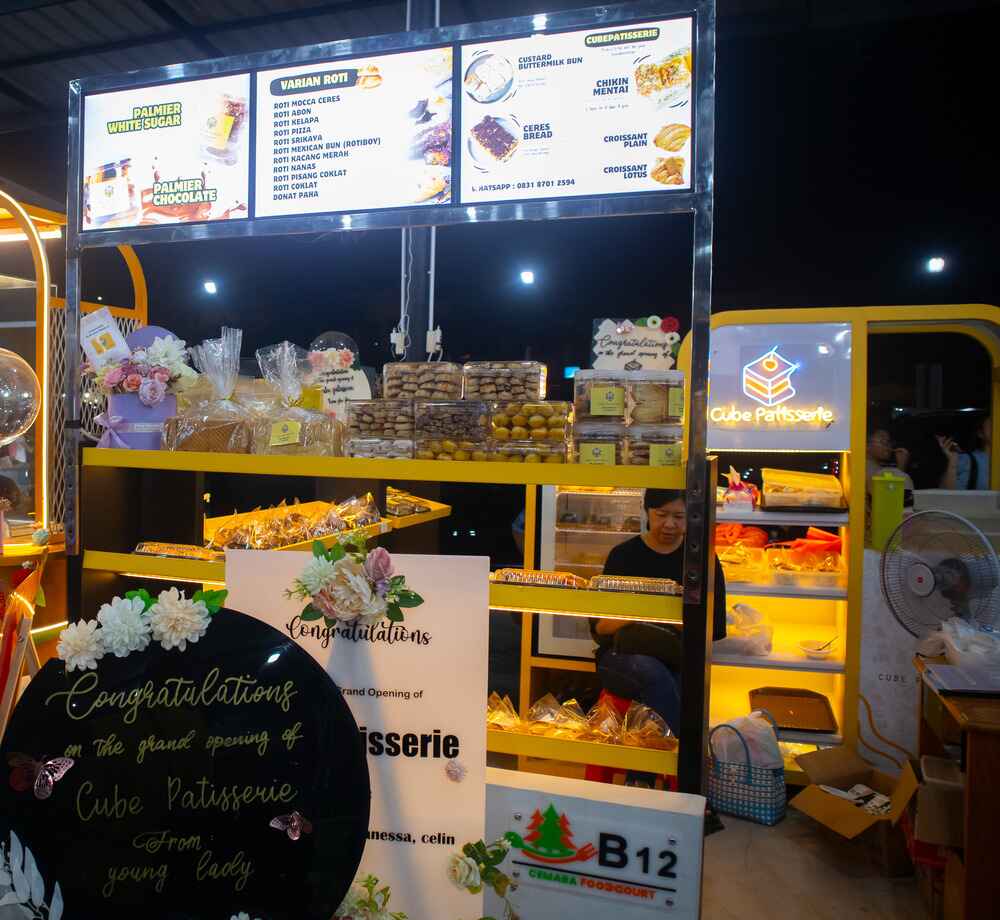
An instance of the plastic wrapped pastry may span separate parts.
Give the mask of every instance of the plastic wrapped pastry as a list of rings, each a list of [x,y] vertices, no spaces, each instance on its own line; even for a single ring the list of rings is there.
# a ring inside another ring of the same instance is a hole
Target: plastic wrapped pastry
[[[761,470],[763,481],[763,503],[766,508],[809,508],[838,510],[844,508],[844,496],[840,481],[834,476],[827,474],[819,474],[765,468]]]
[[[621,732],[621,741],[622,745],[663,750],[675,750],[679,744],[661,716],[649,707],[637,702],[633,702],[626,713]]]
[[[487,724],[490,728],[498,730],[517,731],[521,729],[521,721],[508,695],[501,697],[495,692],[491,692],[488,698],[487,705]]]
[[[255,454],[284,455],[314,455],[333,456],[340,455],[343,426],[329,415],[293,405],[301,398],[304,378],[310,371],[306,351],[287,341],[257,350],[256,355],[262,375],[272,386],[279,397],[273,401],[255,404],[252,425],[251,452]]]
[[[238,453],[250,453],[252,437],[252,416],[250,411],[232,400],[239,372],[242,330],[222,327],[220,338],[208,340],[190,350],[193,363],[211,385],[212,398],[206,402],[194,404],[183,414],[167,419],[164,424],[162,445],[164,449],[171,450]]]
[[[594,575],[590,580],[588,587],[592,590],[626,592],[631,593],[660,594],[677,595],[682,593],[681,585],[670,579],[605,575]]]
[[[532,585],[546,587],[587,588],[587,583],[586,579],[565,572],[545,571],[504,568],[498,570],[491,576],[494,581],[512,584]]]

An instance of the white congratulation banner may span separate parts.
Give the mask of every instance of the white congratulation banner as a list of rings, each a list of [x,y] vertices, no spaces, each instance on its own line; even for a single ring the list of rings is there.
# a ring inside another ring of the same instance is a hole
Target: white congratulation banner
[[[374,873],[392,892],[389,910],[404,912],[412,920],[482,916],[482,897],[454,887],[446,876],[450,857],[465,844],[485,836],[485,745],[484,710],[487,684],[489,559],[483,557],[394,555],[395,572],[406,576],[407,587],[424,597],[423,605],[405,611],[406,621],[398,626],[384,620],[374,627],[326,627],[322,621],[304,622],[297,617],[305,603],[283,595],[311,558],[304,552],[230,551],[226,552],[227,607],[257,617],[293,638],[330,672],[355,716],[367,749],[372,791],[369,836],[359,874]]]

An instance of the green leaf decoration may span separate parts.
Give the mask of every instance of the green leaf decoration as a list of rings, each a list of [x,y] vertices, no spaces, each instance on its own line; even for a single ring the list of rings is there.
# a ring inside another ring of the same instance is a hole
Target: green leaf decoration
[[[312,543],[312,550],[313,556],[317,558],[321,558],[326,556],[326,549],[323,543],[317,540]]]
[[[314,621],[324,617],[323,612],[312,607],[312,605],[308,605],[301,611],[300,616],[301,620],[306,621]]]
[[[229,592],[223,588],[219,590],[200,590],[194,593],[192,600],[196,601],[202,601],[208,610],[209,614],[213,615],[221,609]]]
[[[390,578],[389,582],[390,590],[394,588],[399,588],[403,586],[405,582],[405,576],[401,575],[395,575]]]
[[[46,599],[44,589],[41,584],[39,584],[34,603],[36,607],[46,607]]]
[[[345,558],[346,554],[345,547],[338,543],[332,546],[326,553],[326,556],[330,561],[335,562]]]
[[[387,611],[387,617],[390,622],[398,623],[404,621],[404,616],[400,609],[399,605],[393,604],[388,606]]]
[[[152,597],[146,589],[135,589],[125,593],[125,597],[128,599],[133,599],[138,598],[142,600],[144,605],[144,613],[149,611],[155,602]]]
[[[331,629],[335,628],[337,625],[337,620],[334,618],[324,616],[324,620],[327,627]]]
[[[633,325],[637,327],[646,327],[648,324],[648,317],[641,317],[633,320]]]
[[[397,595],[397,600],[398,606],[405,608],[413,608],[423,604],[424,600],[421,596],[408,589],[399,591]]]

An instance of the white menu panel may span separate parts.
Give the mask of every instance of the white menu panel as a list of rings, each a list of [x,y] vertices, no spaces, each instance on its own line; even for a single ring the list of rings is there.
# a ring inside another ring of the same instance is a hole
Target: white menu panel
[[[441,204],[451,201],[452,117],[452,49],[438,48],[264,71],[257,74],[255,217],[261,217]]]
[[[610,29],[592,29],[465,45],[461,57],[461,203],[690,189],[692,153],[692,21],[689,17]]]
[[[182,81],[86,96],[84,100],[83,163],[81,230],[93,230],[246,218],[249,187],[249,136],[248,121],[249,73],[191,81]]]

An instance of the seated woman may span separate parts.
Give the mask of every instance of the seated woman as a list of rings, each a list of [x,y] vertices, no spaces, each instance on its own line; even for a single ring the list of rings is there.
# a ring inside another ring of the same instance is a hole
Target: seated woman
[[[676,735],[680,729],[680,679],[682,652],[680,629],[672,625],[650,622],[600,618],[591,620],[591,633],[598,646],[596,653],[598,675],[604,689],[617,696],[643,703],[658,713]],[[604,568],[604,574],[668,578],[682,584],[684,544],[687,522],[683,490],[646,489],[643,502],[647,523],[646,531],[614,548],[608,555]],[[722,568],[716,558],[714,608],[709,613],[713,622],[713,641],[726,636],[726,591]]]

